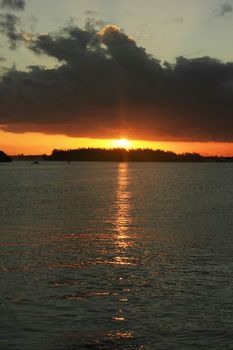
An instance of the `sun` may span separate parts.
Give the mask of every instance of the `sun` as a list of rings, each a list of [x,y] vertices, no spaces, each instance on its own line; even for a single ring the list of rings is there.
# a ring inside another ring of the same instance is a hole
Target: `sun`
[[[113,140],[113,143],[114,147],[120,148],[124,148],[127,149],[131,147],[132,146],[130,141],[127,139],[120,139],[118,140]]]

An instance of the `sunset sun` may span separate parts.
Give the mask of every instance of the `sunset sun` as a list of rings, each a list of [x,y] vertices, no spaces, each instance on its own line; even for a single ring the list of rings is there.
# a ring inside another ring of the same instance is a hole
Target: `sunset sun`
[[[113,143],[114,147],[123,148],[131,148],[132,146],[132,142],[127,139],[117,139],[119,140],[114,140]]]

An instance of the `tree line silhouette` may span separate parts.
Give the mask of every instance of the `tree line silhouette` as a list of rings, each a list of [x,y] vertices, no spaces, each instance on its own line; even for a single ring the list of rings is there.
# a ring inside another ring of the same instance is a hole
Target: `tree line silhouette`
[[[5,152],[1,151],[0,152],[0,162],[11,162],[12,160],[12,158],[8,156]]]
[[[133,149],[115,148],[111,149],[93,148],[81,148],[77,149],[69,149],[65,150],[59,149],[53,149],[51,156],[44,155],[43,160],[60,161],[112,161],[121,162],[125,161],[132,162],[212,162],[218,162],[233,161],[233,157],[220,157],[216,156],[206,157],[201,155],[197,153],[187,153],[177,154],[173,152],[169,151],[146,149]]]

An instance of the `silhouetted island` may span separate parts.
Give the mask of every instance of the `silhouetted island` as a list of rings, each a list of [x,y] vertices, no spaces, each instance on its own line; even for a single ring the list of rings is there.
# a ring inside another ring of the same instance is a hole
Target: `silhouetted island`
[[[12,158],[7,155],[7,154],[2,151],[0,151],[0,162],[11,162],[12,160]]]
[[[43,160],[54,161],[102,161],[121,162],[125,161],[132,162],[233,162],[233,157],[219,157],[217,156],[205,157],[197,153],[189,153],[177,154],[173,152],[169,151],[146,149],[129,149],[119,148],[115,149],[89,148],[81,148],[77,149],[72,149],[64,150],[54,149],[51,156],[43,155]]]

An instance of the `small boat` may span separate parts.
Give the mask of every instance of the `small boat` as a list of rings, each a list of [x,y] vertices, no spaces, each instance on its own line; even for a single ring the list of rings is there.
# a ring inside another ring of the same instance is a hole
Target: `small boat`
[[[39,163],[40,162],[36,160],[31,163],[34,165],[38,165]]]

